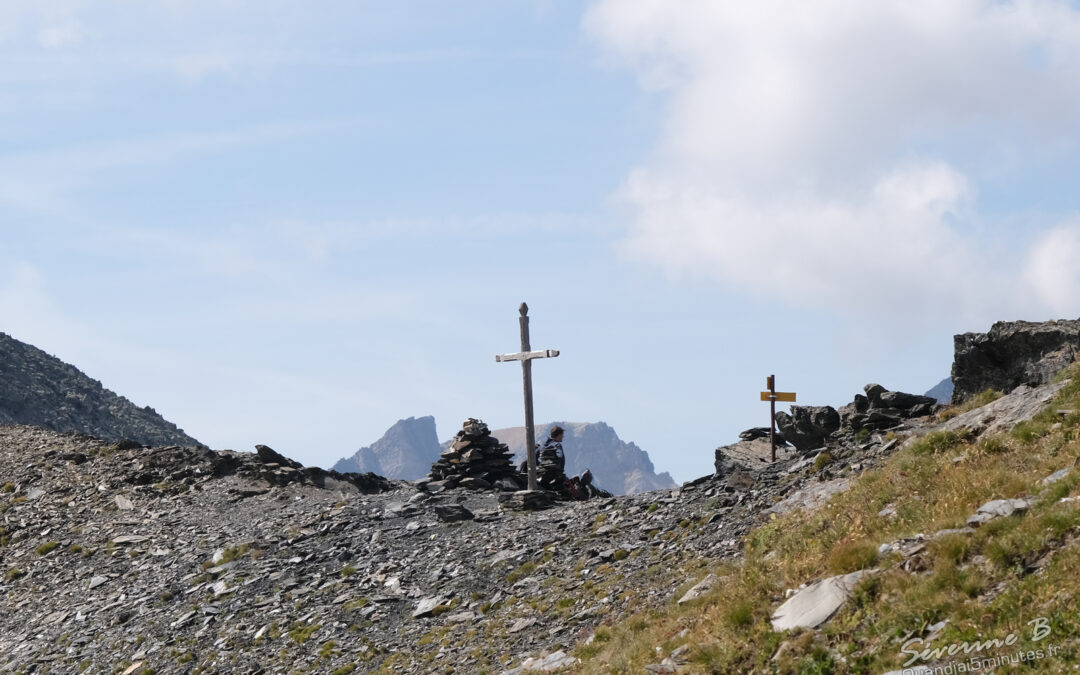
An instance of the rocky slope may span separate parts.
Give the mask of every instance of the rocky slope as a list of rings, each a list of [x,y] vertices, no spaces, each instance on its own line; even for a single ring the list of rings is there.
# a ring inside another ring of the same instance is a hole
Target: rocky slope
[[[443,449],[437,438],[434,416],[412,417],[398,421],[378,440],[370,446],[363,447],[350,457],[341,459],[333,466],[334,470],[345,472],[372,472],[386,477],[410,480],[417,480],[426,476]]]
[[[124,439],[133,440],[146,445],[200,445],[197,441],[149,407],[140,407],[109,390],[74,367],[32,346],[0,332],[0,424],[23,424],[40,426],[57,431],[75,431],[114,441]]]
[[[0,671],[71,672],[142,672],[348,672],[383,668],[390,672],[497,672],[519,663],[526,655],[572,648],[601,623],[614,621],[632,609],[665,603],[686,579],[666,571],[701,557],[715,558],[738,553],[739,538],[773,497],[730,490],[711,481],[677,490],[619,499],[566,504],[538,513],[501,510],[494,494],[456,490],[432,497],[409,485],[293,468],[274,456],[177,448],[123,450],[90,438],[25,427],[0,427],[0,510],[4,511],[0,558]]]
[[[588,469],[592,471],[597,484],[615,494],[634,494],[654,490],[675,488],[676,484],[667,471],[657,474],[648,453],[633,443],[621,440],[613,428],[602,422],[592,423],[555,422],[536,426],[537,443],[542,443],[551,428],[557,424],[567,430],[563,443],[566,459],[566,474],[577,475]],[[525,427],[512,427],[492,431],[492,435],[508,445],[515,456],[515,462],[519,464],[526,459]]]

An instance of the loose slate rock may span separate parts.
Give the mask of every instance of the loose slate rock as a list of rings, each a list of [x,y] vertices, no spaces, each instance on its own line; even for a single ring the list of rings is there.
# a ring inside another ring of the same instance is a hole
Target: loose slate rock
[[[439,520],[445,522],[456,522],[466,520],[472,520],[475,516],[469,509],[460,504],[447,504],[443,505],[435,505],[434,510],[436,515]]]
[[[432,615],[439,607],[444,606],[447,601],[446,597],[438,596],[436,597],[430,597],[422,599],[412,613],[413,618],[420,618]]]
[[[776,610],[772,617],[772,626],[775,631],[783,631],[801,627],[808,628],[816,628],[829,620],[848,599],[855,584],[869,572],[862,570],[850,574],[837,576],[814,582],[791,597]]]
[[[973,516],[969,517],[967,521],[968,526],[977,527],[992,520],[1002,517],[1007,517],[1016,513],[1021,513],[1027,510],[1031,505],[1029,501],[1024,499],[1006,499],[1002,500],[993,500],[982,505]]]

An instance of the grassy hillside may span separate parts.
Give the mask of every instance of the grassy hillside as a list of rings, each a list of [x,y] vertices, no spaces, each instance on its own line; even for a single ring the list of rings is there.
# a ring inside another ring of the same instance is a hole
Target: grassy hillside
[[[681,607],[674,603],[597,631],[591,643],[577,648],[584,672],[639,672],[677,650],[688,672],[743,673],[882,673],[906,664],[936,666],[979,658],[1006,658],[1024,651],[1025,663],[998,667],[995,672],[1065,672],[1080,663],[1080,546],[1080,501],[1060,501],[1078,492],[1080,469],[1047,486],[1042,479],[1075,464],[1080,453],[1080,370],[1076,364],[1064,375],[1073,378],[1046,410],[1008,434],[976,439],[954,432],[934,432],[912,442],[817,511],[788,513],[758,528],[747,537],[741,562],[700,561],[697,568],[672,571],[698,579],[711,571],[723,580],[706,597]],[[789,590],[821,578],[862,569],[877,570],[858,584],[851,600],[821,629],[774,633],[769,618]],[[967,518],[989,499],[1031,497],[1034,503],[1026,513],[997,519],[973,531],[931,537],[943,530],[964,528]],[[994,640],[1002,641],[970,654],[914,656],[917,651]],[[911,556],[879,547],[920,534],[928,536],[924,546]],[[994,400],[990,393],[978,402]]]

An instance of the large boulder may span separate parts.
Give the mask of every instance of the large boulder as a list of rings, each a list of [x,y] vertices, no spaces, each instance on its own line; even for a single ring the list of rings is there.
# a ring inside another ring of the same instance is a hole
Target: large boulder
[[[830,435],[839,430],[841,425],[839,412],[830,406],[791,406],[791,413],[777,412],[775,418],[778,428],[786,441],[790,443],[800,452],[823,447]]]
[[[933,397],[889,390],[877,383],[871,383],[864,386],[865,395],[856,395],[855,400],[839,409],[842,426],[858,432],[862,428],[881,430],[898,426],[906,419],[925,416],[934,413],[939,404]]]
[[[996,322],[987,333],[966,333],[954,336],[954,359],[951,375],[954,387],[952,403],[960,403],[987,389],[1009,392],[1022,384],[1037,386],[1048,382],[1059,372],[1073,362],[1080,347],[1080,320],[1059,320],[1039,323],[1023,321]]]

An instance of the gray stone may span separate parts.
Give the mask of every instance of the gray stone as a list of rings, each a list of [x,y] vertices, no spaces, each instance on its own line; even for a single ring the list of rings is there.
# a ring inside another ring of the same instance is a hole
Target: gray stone
[[[789,630],[801,627],[806,628],[815,628],[827,622],[843,605],[849,597],[856,583],[869,572],[864,570],[817,581],[799,591],[779,607],[772,616],[772,628],[777,631]]]
[[[710,573],[704,578],[689,590],[677,601],[680,605],[700,598],[704,596],[716,586],[718,579],[715,574]]]
[[[469,509],[460,504],[441,504],[434,507],[435,514],[440,521],[447,522],[455,522],[473,519],[475,516]]]
[[[1021,513],[1027,510],[1031,505],[1029,501],[1024,499],[1005,499],[1001,500],[993,500],[984,504],[978,508],[976,513],[968,519],[967,524],[972,527],[977,527],[982,524],[1001,517],[1007,517],[1016,513]]]
[[[1045,486],[1050,485],[1066,478],[1071,472],[1071,468],[1065,468],[1057,471],[1041,480],[1041,485]]]
[[[500,507],[516,510],[523,510],[530,511],[551,508],[555,502],[555,494],[544,490],[522,490],[509,493],[499,493],[498,500]]]
[[[439,608],[445,605],[447,598],[440,596],[425,598],[419,601],[412,614],[412,618],[423,618],[431,615]]]

